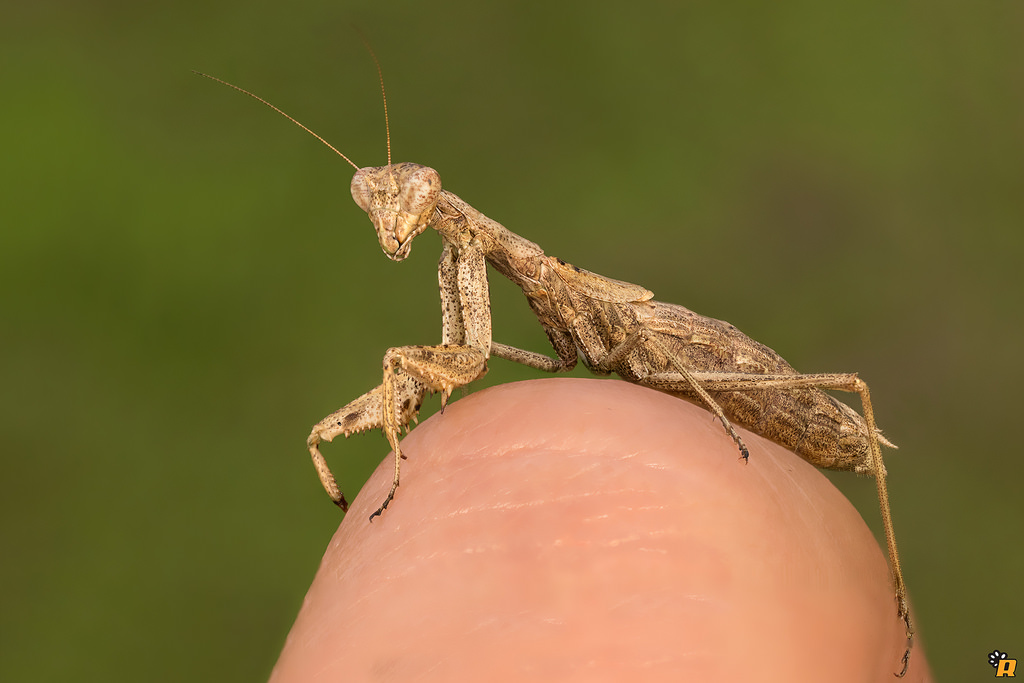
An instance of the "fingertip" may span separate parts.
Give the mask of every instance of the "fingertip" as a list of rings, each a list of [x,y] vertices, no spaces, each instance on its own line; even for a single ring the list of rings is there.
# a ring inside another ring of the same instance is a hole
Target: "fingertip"
[[[903,650],[888,652],[897,623],[884,556],[858,514],[821,474],[789,452],[750,434],[748,466],[707,412],[672,397],[626,383],[602,380],[555,379],[506,385],[474,394],[420,425],[403,443],[402,484],[390,508],[372,526],[364,520],[385,496],[391,483],[392,461],[387,458],[353,502],[329,549],[277,668],[284,674],[325,655],[346,671],[369,672],[386,664],[410,678],[429,670],[448,671],[440,680],[461,680],[525,666],[572,669],[601,661],[602,670],[652,680],[715,676],[748,664],[764,671],[816,674],[842,663],[846,674],[895,673]],[[456,673],[444,668],[450,661],[463,662]],[[915,650],[907,680],[918,671]]]

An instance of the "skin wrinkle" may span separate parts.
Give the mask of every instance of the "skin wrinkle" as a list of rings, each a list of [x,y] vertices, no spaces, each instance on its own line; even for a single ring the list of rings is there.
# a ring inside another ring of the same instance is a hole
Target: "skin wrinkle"
[[[449,511],[442,516],[434,518],[435,521],[485,512],[528,509],[545,506],[557,506],[569,501],[580,500],[596,497],[605,497],[622,493],[636,493],[638,489],[626,488],[601,490],[576,493],[564,493],[544,499],[537,499],[518,503],[506,502],[484,502],[478,505],[464,507]]]

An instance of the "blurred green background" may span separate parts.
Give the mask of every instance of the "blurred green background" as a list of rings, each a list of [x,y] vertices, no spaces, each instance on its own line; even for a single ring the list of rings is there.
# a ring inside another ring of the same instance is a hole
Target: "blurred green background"
[[[664,299],[734,323],[805,371],[859,371],[872,387],[879,422],[901,449],[888,458],[894,514],[923,647],[945,681],[990,677],[986,654],[996,647],[1024,659],[1024,509],[1019,488],[1024,468],[1012,425],[1021,420],[1024,187],[1024,5],[1018,2],[849,2],[619,3],[340,2],[256,3],[40,2],[5,5],[0,23],[0,454],[0,583],[0,680],[255,681],[267,676],[340,516],[321,490],[303,446],[311,423],[380,382],[380,359],[387,346],[438,341],[437,235],[421,236],[409,261],[395,265],[381,254],[369,222],[349,198],[350,167],[304,133],[252,100],[190,73],[201,69],[256,91],[322,134],[362,166],[385,163],[382,111],[374,67],[351,25],[362,27],[381,58],[388,89],[395,159],[437,167],[447,188],[555,255],[602,274],[643,284]],[[543,351],[547,341],[516,290],[492,279],[497,340]],[[375,432],[324,449],[350,498],[389,449]],[[878,532],[874,488],[867,479],[832,476]],[[538,375],[497,360],[482,386]]]

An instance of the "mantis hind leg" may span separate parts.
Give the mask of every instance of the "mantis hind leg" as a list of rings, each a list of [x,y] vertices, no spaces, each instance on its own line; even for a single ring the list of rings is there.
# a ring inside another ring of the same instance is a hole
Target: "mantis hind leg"
[[[914,633],[896,541],[886,482],[886,473],[880,445],[896,447],[883,437],[876,425],[868,385],[854,373],[831,373],[783,375],[759,375],[755,374],[692,372],[685,375],[674,373],[659,373],[645,378],[644,384],[661,390],[684,389],[695,382],[710,391],[731,391],[810,388],[845,391],[859,394],[861,401],[871,461],[871,473],[875,480],[888,555],[893,577],[898,616],[904,623],[908,644],[902,661],[903,667],[900,677],[906,673]]]

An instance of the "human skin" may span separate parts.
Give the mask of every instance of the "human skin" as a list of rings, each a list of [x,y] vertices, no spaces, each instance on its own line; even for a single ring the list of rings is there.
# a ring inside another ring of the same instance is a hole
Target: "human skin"
[[[819,471],[789,451],[741,429],[751,454],[748,463],[709,412],[679,399],[617,380],[547,379],[500,386],[465,397],[413,430],[403,442],[402,482],[390,507],[371,522],[367,518],[385,498],[393,474],[392,459],[386,458],[355,499],[328,548],[271,678],[272,682],[357,680],[362,681],[894,681],[906,644],[885,556],[857,511]],[[932,680],[919,644],[912,651],[905,682]]]

